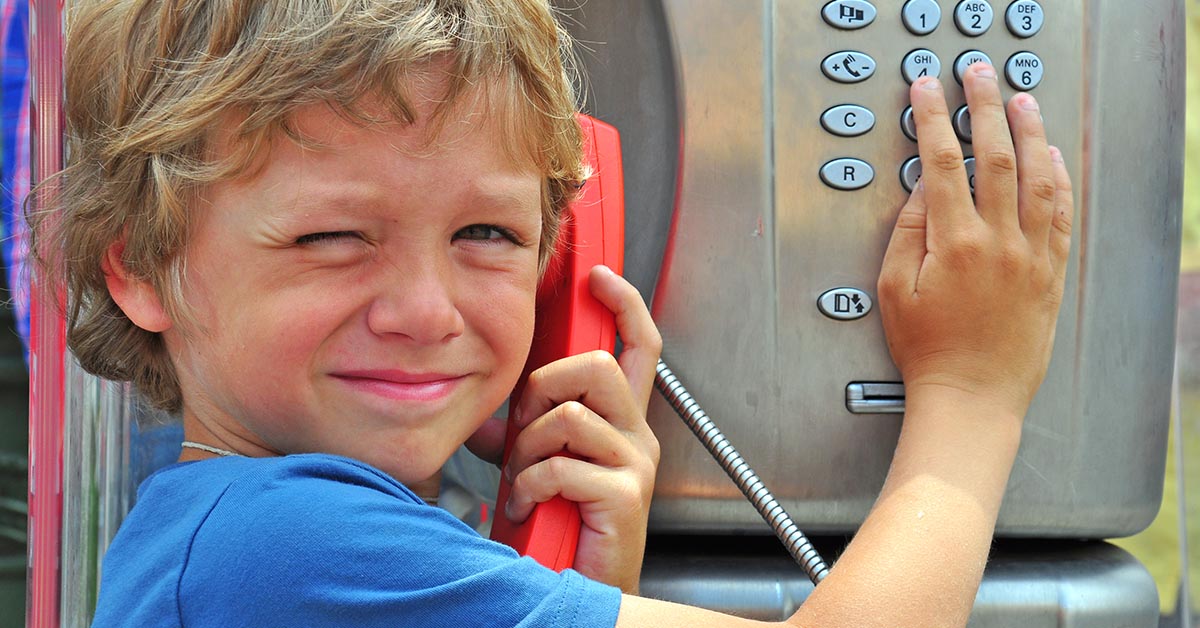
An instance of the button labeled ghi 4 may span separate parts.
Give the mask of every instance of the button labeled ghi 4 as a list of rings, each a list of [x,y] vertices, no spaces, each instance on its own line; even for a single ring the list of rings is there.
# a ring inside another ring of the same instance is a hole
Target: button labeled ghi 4
[[[845,287],[828,290],[818,298],[818,307],[822,314],[832,319],[844,321],[856,320],[869,314],[873,305],[870,296],[858,289]]]

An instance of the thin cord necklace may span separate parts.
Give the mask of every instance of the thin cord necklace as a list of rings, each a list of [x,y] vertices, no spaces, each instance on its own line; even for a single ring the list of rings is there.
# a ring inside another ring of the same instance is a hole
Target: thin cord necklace
[[[219,455],[224,457],[237,456],[242,455],[235,452],[191,441],[183,441],[181,444],[182,447],[195,449]]]

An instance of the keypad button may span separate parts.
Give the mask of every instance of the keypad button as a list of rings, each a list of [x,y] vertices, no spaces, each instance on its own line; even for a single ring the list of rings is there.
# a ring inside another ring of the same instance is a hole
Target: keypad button
[[[959,30],[965,35],[973,37],[981,35],[987,32],[993,23],[994,15],[991,5],[985,0],[962,0],[956,7],[954,15],[956,24]]]
[[[903,163],[900,169],[900,180],[902,185],[906,191],[911,192],[915,187],[922,173],[922,167],[920,157],[911,157]]]
[[[975,194],[976,163],[975,157],[969,157],[964,160],[964,165],[966,172],[971,193]]]
[[[913,141],[917,141],[917,136],[915,118],[912,107],[908,105],[902,113],[900,122],[902,131],[906,137]]]
[[[905,80],[911,84],[919,78],[925,76],[940,77],[941,66],[940,59],[932,51],[925,49],[918,49],[907,54],[902,62],[902,74]]]
[[[853,288],[843,287],[829,290],[819,296],[817,305],[822,314],[832,319],[846,321],[859,319],[870,313],[873,305],[870,297],[866,292]]]
[[[972,143],[971,117],[968,108],[964,105],[956,110],[952,117],[952,122],[956,133],[960,140],[966,143]]]
[[[863,28],[873,22],[876,16],[876,9],[871,3],[865,0],[833,0],[825,5],[822,11],[822,15],[826,22],[837,28],[848,30]]]
[[[822,71],[828,78],[841,83],[856,83],[867,80],[874,74],[876,67],[874,59],[864,53],[855,51],[841,51],[826,57],[822,63]]]
[[[835,189],[848,191],[860,189],[870,184],[874,178],[874,170],[869,164],[862,160],[851,158],[843,158],[830,161],[823,166],[820,171],[820,177],[825,184]]]
[[[1005,74],[1008,81],[1016,90],[1027,91],[1036,88],[1043,79],[1044,71],[1044,64],[1038,56],[1030,52],[1019,52],[1010,57],[1005,66]]]
[[[979,62],[983,62],[992,65],[992,62],[989,56],[982,52],[977,50],[971,50],[961,54],[956,60],[954,67],[954,74],[955,78],[959,84],[963,84],[963,77],[968,67],[973,64]]]
[[[902,20],[905,26],[912,34],[920,36],[930,34],[939,26],[941,19],[941,8],[936,0],[909,0],[902,8]]]
[[[1017,0],[1008,7],[1006,14],[1006,23],[1011,33],[1020,38],[1027,38],[1037,34],[1043,26],[1045,17],[1041,5],[1033,0]]]
[[[853,137],[862,135],[872,130],[875,124],[875,116],[870,110],[860,106],[847,104],[833,107],[824,112],[821,118],[821,124],[830,133],[844,137]]]

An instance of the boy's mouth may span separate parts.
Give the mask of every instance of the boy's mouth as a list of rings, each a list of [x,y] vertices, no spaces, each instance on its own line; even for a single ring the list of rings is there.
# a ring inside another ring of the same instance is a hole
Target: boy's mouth
[[[333,378],[354,389],[397,401],[436,401],[449,395],[466,376],[437,373],[417,373],[395,370],[351,370],[332,373]]]

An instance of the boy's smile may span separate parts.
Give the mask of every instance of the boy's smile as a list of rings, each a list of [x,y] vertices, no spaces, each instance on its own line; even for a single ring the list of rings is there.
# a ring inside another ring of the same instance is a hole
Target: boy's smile
[[[183,293],[195,317],[195,326],[175,322],[164,334],[183,392],[187,437],[253,455],[306,452],[336,453],[369,462],[410,485],[429,478],[506,398],[524,363],[532,332],[541,221],[541,175],[531,166],[514,165],[503,149],[506,139],[491,121],[500,116],[484,113],[486,99],[463,95],[465,105],[452,108],[436,141],[425,142],[430,102],[417,96],[417,123],[355,126],[322,105],[303,110],[296,120],[297,131],[322,145],[308,150],[283,137],[274,142],[263,166],[250,177],[210,186],[197,206],[183,268]]]

